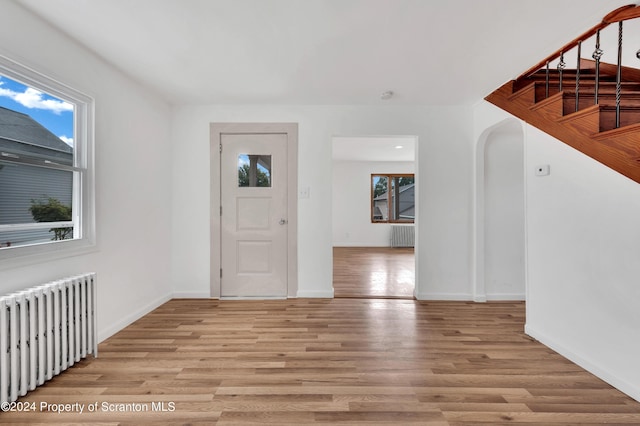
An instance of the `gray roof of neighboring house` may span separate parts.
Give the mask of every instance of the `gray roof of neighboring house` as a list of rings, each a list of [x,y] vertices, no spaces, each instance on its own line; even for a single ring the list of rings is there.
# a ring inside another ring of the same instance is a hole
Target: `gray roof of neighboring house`
[[[73,148],[67,144],[28,115],[5,108],[0,107],[0,149],[4,150],[17,154],[26,154],[39,157],[70,161],[73,153]]]

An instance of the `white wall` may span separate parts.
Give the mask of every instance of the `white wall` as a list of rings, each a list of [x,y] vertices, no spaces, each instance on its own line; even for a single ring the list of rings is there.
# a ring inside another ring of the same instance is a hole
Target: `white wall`
[[[515,121],[491,132],[486,140],[484,154],[484,194],[485,276],[484,281],[487,300],[525,300],[524,232],[524,145],[522,127]]]
[[[371,174],[390,173],[398,174],[405,173],[414,173],[414,162],[350,161],[333,161],[333,207],[332,211],[333,223],[333,246],[386,247],[390,246],[390,223],[371,223]]]
[[[528,127],[526,146],[526,186],[528,253],[527,333],[584,367],[640,401],[640,370],[637,363],[640,358],[640,261],[640,185],[602,165],[532,127]],[[546,177],[533,177],[534,167],[544,164],[550,164],[551,174]]]
[[[75,273],[94,271],[98,273],[98,331],[101,340],[170,297],[170,252],[171,172],[169,143],[170,127],[170,108],[163,102],[79,45],[12,2],[4,2],[0,20],[0,53],[89,95],[95,99],[96,220],[97,232],[97,247],[92,253],[48,262],[9,265],[0,269],[0,295]]]
[[[525,249],[527,310],[525,332],[634,398],[640,401],[640,370],[637,365],[640,354],[640,315],[639,302],[640,250],[640,185],[617,173],[529,125],[525,129]],[[484,101],[474,107],[474,134],[477,138],[485,130],[509,119],[509,115]],[[535,167],[550,164],[551,175],[544,177],[534,176]]]
[[[463,107],[383,107],[349,106],[182,106],[175,108],[173,120],[173,191],[172,281],[175,294],[205,297],[209,295],[210,252],[209,177],[209,122],[299,122],[299,187],[310,187],[311,197],[298,200],[299,214],[299,297],[328,297],[333,294],[332,283],[332,135],[389,135],[406,134],[417,135],[419,142],[417,162],[418,198],[427,207],[420,210],[418,235],[419,243],[417,280],[418,298],[470,299],[470,213],[471,127],[471,109]]]

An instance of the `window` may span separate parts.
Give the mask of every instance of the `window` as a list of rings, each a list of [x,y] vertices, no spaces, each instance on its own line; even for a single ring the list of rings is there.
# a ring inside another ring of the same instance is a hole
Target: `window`
[[[413,174],[373,174],[371,177],[371,221],[375,223],[386,223],[393,222],[414,223],[415,219],[415,180]]]
[[[271,187],[271,155],[262,155],[240,154],[238,158],[238,187]]]
[[[0,261],[17,256],[51,252],[91,245],[94,241],[92,143],[92,116],[93,102],[89,97],[7,59],[0,56]]]

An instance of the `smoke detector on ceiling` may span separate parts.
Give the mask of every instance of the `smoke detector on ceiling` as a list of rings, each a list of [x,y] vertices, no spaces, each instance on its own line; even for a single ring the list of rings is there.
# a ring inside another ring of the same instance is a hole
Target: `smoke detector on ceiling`
[[[394,93],[393,91],[386,91],[382,93],[380,97],[383,100],[387,100],[393,97]]]

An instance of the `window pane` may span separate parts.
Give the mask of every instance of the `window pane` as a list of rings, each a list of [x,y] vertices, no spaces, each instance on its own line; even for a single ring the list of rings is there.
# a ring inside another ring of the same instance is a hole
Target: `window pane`
[[[413,223],[415,220],[415,180],[414,175],[400,175],[371,175],[371,207],[372,213],[371,218],[372,222],[402,222]]]
[[[271,155],[240,154],[238,157],[238,187],[271,187]]]
[[[44,159],[67,165],[73,165],[74,125],[74,106],[70,103],[28,86],[0,74],[0,149],[4,152]]]
[[[398,203],[399,193],[398,178],[394,176],[391,180],[391,204],[393,207],[391,210],[391,219],[395,221],[398,219]]]
[[[372,221],[387,221],[389,216],[388,201],[388,178],[385,176],[380,176],[374,175],[372,178],[373,198],[372,203]]]
[[[12,247],[16,247],[35,244],[51,242],[51,241],[72,239],[74,227],[69,227],[67,228],[49,228],[13,231],[0,231],[0,250]]]
[[[406,221],[413,222],[415,218],[415,184],[413,176],[400,176],[393,178],[394,198],[393,220],[400,221]]]
[[[43,227],[37,230],[31,229],[14,230],[2,229],[2,225],[17,225],[32,224],[44,222],[67,222],[72,221],[72,201],[74,172],[0,161],[0,247],[24,245],[49,241],[73,238],[73,227],[67,229]]]
[[[19,164],[0,162],[0,225],[33,223],[40,222],[68,221],[72,220],[72,202],[73,172]]]

